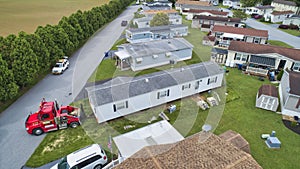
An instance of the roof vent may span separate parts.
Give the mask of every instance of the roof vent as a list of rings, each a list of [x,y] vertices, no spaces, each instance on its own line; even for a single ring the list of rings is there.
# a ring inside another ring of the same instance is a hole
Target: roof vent
[[[149,81],[148,77],[147,79],[146,77],[145,82],[148,83]]]
[[[212,127],[212,126],[208,124],[204,124],[202,127],[202,129],[204,132],[208,132],[211,131]]]

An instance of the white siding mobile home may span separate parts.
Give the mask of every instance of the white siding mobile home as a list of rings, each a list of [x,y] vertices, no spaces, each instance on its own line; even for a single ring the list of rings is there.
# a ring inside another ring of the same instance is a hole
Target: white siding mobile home
[[[205,62],[197,64],[191,65],[176,69],[168,70],[140,76],[132,78],[128,77],[121,77],[115,78],[110,81],[103,84],[87,88],[90,103],[99,124],[100,123],[120,117],[131,114],[135,112],[159,105],[205,91],[216,88],[221,87],[223,79],[224,70],[215,63],[213,62]]]

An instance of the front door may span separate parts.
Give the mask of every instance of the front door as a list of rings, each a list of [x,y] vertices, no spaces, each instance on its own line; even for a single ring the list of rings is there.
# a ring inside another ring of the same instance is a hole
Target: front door
[[[57,126],[54,120],[50,114],[51,113],[45,113],[41,115],[41,120],[45,131],[47,132],[55,130],[57,130]]]
[[[277,69],[280,70],[284,69],[285,63],[286,65],[286,60],[280,60],[280,62]]]

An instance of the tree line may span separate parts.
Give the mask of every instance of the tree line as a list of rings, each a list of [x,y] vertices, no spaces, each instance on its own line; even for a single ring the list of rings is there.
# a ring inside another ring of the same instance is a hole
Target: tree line
[[[6,37],[0,37],[0,101],[4,102],[15,97],[19,91],[21,89],[32,83],[34,79],[38,77],[42,73],[49,70],[59,58],[66,55],[70,55],[83,45],[87,40],[90,37],[100,28],[117,16],[133,1],[131,0],[112,0],[107,4],[105,4],[98,7],[94,7],[90,10],[84,12],[79,10],[68,17],[63,16],[57,25],[38,26],[34,33],[30,34],[22,31],[17,35],[11,34]]]

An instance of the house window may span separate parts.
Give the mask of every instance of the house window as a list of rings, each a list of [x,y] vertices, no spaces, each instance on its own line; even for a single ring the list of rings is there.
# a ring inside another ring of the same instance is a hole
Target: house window
[[[182,90],[189,89],[191,86],[191,84],[184,84],[186,85],[182,85]]]
[[[253,41],[253,43],[258,43],[259,45],[260,41],[260,38],[256,37],[255,37]]]
[[[300,62],[298,62],[294,64],[293,69],[293,70],[300,71]]]
[[[236,53],[235,56],[234,60],[241,60],[241,58],[242,54],[240,53]]]
[[[169,89],[167,90],[158,92],[157,95],[157,99],[158,99],[169,96]]]
[[[242,55],[241,60],[243,61],[247,61],[248,57],[248,55]]]
[[[217,75],[216,77],[210,78],[209,77],[207,85],[214,83],[218,82],[217,81]]]
[[[235,60],[243,61],[247,61],[248,57],[249,56],[241,53],[236,53],[234,59]]]
[[[128,101],[124,101],[126,102],[122,102],[114,104],[113,105],[113,109],[115,113],[118,109],[119,110],[123,109],[128,108]]]
[[[222,37],[220,36],[224,34],[220,32],[216,32],[215,36],[218,38]]]

